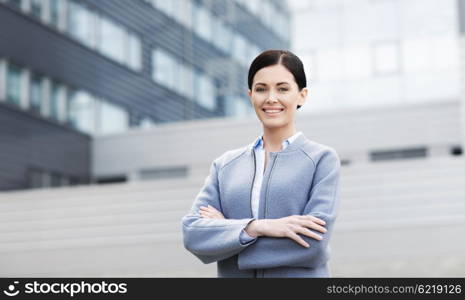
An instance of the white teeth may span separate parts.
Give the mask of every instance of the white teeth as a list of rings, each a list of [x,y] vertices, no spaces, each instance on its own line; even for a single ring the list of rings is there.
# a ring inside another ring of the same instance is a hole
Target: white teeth
[[[265,112],[270,113],[278,113],[282,111],[283,110],[265,110]]]

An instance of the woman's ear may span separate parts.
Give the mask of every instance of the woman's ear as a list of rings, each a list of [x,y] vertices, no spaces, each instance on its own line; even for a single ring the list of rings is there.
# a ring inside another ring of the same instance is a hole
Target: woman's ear
[[[252,92],[249,88],[248,92],[248,96],[251,97]]]
[[[308,89],[306,87],[304,88],[303,89],[299,91],[300,97],[299,102],[298,100],[298,105],[303,106],[307,98],[308,93]]]

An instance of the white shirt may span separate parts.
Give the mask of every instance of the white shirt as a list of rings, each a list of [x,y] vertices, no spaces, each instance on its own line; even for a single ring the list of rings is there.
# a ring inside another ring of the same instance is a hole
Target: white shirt
[[[265,169],[265,150],[263,146],[263,137],[261,134],[257,139],[254,145],[254,149],[256,158],[256,162],[255,179],[253,185],[251,202],[252,208],[253,217],[258,218],[259,201],[262,182]],[[282,150],[286,149],[288,145],[290,145],[302,132],[300,131],[295,134],[282,142]]]

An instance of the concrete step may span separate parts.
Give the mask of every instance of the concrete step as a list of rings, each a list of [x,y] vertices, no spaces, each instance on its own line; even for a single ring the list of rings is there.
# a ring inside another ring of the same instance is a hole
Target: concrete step
[[[426,218],[438,216],[448,216],[452,217],[458,215],[465,215],[465,202],[461,203],[448,203],[416,205],[410,205],[407,203],[400,207],[393,206],[391,207],[383,207],[382,209],[372,208],[368,208],[364,209],[360,208],[356,209],[347,209],[339,213],[340,219],[345,221],[372,220],[378,221],[383,220],[403,219],[412,218]]]
[[[364,182],[376,184],[376,183],[381,181],[384,182],[409,181],[416,178],[421,180],[446,177],[449,178],[461,177],[461,178],[465,177],[465,166],[455,169],[446,169],[448,168],[440,169],[416,170],[411,170],[404,172],[400,171],[391,173],[384,173],[383,171],[374,169],[369,172],[364,173],[355,175],[354,173],[349,171],[345,172],[346,171],[341,172],[341,180],[348,184],[360,182]]]
[[[197,179],[164,179],[156,180],[125,183],[121,183],[98,185],[86,185],[67,187],[45,188],[20,191],[14,191],[0,192],[0,201],[4,200],[15,199],[59,198],[64,196],[68,196],[70,193],[76,196],[101,195],[105,195],[109,193],[118,193],[135,191],[168,190],[176,189],[180,187],[187,188],[196,188],[200,189],[204,182],[205,178],[199,178]]]
[[[341,193],[340,200],[340,210],[353,209],[375,208],[380,210],[386,207],[401,207],[405,205],[415,205],[419,206],[432,204],[449,203],[453,204],[456,203],[465,203],[465,195],[463,189],[461,188],[456,190],[449,190],[439,191],[435,193],[431,193],[422,191],[403,194],[388,195],[380,194],[380,195],[350,196],[345,195],[345,193]]]
[[[61,197],[43,198],[32,198],[16,199],[0,200],[0,211],[15,210],[20,210],[32,208],[50,207],[55,206],[60,207],[104,205],[102,204],[109,205],[121,203],[136,203],[140,202],[145,203],[150,202],[157,203],[161,203],[181,201],[193,202],[195,198],[201,190],[201,188],[187,188],[179,187],[178,189],[172,190],[156,191],[158,190],[138,191],[132,191],[116,193],[109,193],[105,195],[99,194],[89,194],[86,196],[69,193]]]
[[[409,182],[403,181],[386,183],[380,182],[375,185],[370,185],[363,183],[349,185],[342,182],[340,186],[346,196],[375,195],[384,195],[404,193],[421,192],[419,191],[433,193],[444,190],[463,189],[465,193],[465,176],[462,178],[441,178],[421,181],[419,180],[413,180]]]
[[[158,205],[148,204],[141,205],[123,204],[111,206],[105,206],[95,207],[88,206],[69,208],[49,208],[10,212],[0,212],[0,224],[7,222],[12,222],[29,221],[49,219],[52,220],[72,218],[101,217],[110,216],[108,217],[121,218],[125,215],[138,215],[148,214],[155,215],[164,220],[168,220],[173,217],[178,217],[181,212],[187,213],[190,209],[190,205],[186,205],[181,208],[177,206],[171,209],[167,207],[160,208],[160,206]]]

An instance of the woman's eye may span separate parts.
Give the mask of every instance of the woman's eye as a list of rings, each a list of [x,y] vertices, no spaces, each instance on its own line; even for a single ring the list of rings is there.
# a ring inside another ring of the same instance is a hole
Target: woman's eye
[[[287,92],[288,90],[288,88],[280,88],[279,91],[283,92]]]
[[[263,88],[256,88],[255,91],[258,92],[262,92],[266,90]]]

